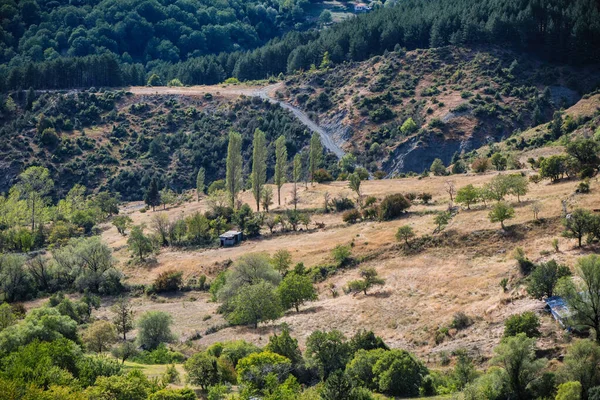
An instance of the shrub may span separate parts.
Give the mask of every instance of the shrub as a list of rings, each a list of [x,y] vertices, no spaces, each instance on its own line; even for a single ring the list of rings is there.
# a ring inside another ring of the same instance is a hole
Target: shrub
[[[586,194],[590,192],[590,184],[588,179],[586,179],[578,184],[578,186],[576,190],[576,193]]]
[[[182,285],[182,279],[183,273],[180,271],[169,270],[160,273],[157,277],[154,282],[154,288],[157,293],[165,292],[169,292],[176,291],[180,289]]]
[[[348,223],[353,224],[357,222],[361,219],[361,212],[355,209],[353,209],[344,212],[342,217],[344,222]]]
[[[482,173],[487,171],[490,167],[490,162],[488,158],[484,157],[480,157],[473,161],[471,168],[477,173]]]
[[[405,210],[411,206],[410,202],[401,194],[392,194],[385,197],[381,203],[380,208],[380,212],[379,219],[385,221],[391,220],[397,218],[403,214]]]
[[[332,256],[338,265],[339,266],[343,266],[348,264],[351,260],[351,253],[350,246],[342,245],[337,245],[332,251]]]
[[[420,194],[419,193],[418,197],[423,203],[424,204],[428,204],[430,200],[431,201],[433,197],[431,194],[431,193],[424,192]]]
[[[459,330],[465,329],[473,324],[473,322],[471,318],[463,312],[457,312],[456,314],[455,312],[451,326],[453,328]]]
[[[313,176],[313,180],[318,183],[327,182],[334,180],[330,173],[326,170],[321,168],[315,171]]]
[[[540,324],[539,320],[536,314],[530,311],[519,314],[513,315],[506,320],[505,323],[504,337],[516,336],[523,332],[526,336],[531,338],[540,336],[541,334],[539,330]]]
[[[342,197],[344,198],[337,198],[333,199],[333,205],[338,213],[346,210],[349,210],[355,208],[355,206],[354,202],[350,199],[346,197]]]

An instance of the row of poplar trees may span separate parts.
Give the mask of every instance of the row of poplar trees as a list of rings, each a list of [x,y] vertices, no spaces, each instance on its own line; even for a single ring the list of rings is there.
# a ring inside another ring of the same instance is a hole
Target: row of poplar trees
[[[229,137],[226,165],[226,181],[225,186],[228,193],[231,206],[235,207],[238,194],[243,188],[243,177],[242,134],[231,130]],[[260,203],[264,195],[265,185],[267,181],[267,170],[268,148],[265,132],[255,129],[253,139],[252,168],[250,176],[251,186],[256,203],[256,210],[260,211]],[[285,136],[281,135],[275,140],[275,164],[273,182],[277,188],[277,197],[278,205],[281,205],[281,188],[288,180],[289,165],[288,160],[288,153]],[[323,148],[318,133],[313,133],[310,141],[309,150],[308,173],[311,182],[314,182],[315,174],[323,160]],[[296,191],[296,185],[303,177],[302,155],[298,151],[293,160],[291,177],[294,184],[294,194]],[[205,171],[202,167],[198,173],[196,184],[198,195],[203,191],[205,176]]]

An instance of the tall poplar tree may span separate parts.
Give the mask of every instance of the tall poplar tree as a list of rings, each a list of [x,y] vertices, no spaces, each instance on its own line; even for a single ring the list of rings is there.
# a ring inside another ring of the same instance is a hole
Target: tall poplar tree
[[[292,195],[292,199],[294,206],[294,210],[296,210],[298,201],[298,194],[297,183],[301,180],[302,176],[302,155],[299,153],[297,153],[294,158],[293,163],[293,179],[294,183]]]
[[[262,192],[266,179],[266,163],[267,159],[266,138],[265,133],[259,129],[256,129],[254,133],[253,144],[253,161],[251,177],[252,181],[252,190],[256,201],[257,211],[259,210]]]
[[[230,197],[230,202],[232,207],[235,207],[235,201],[238,194],[242,187],[242,153],[241,155],[242,138],[241,134],[231,131],[229,135],[229,140],[226,164],[226,187]]]
[[[285,138],[282,134],[275,142],[275,153],[276,157],[274,181],[277,187],[278,201],[278,205],[281,205],[281,198],[280,194],[282,185],[286,182],[287,161],[288,163],[287,157],[288,157],[286,144],[285,142]]]
[[[312,136],[310,141],[309,164],[309,168],[311,183],[313,183],[314,179],[315,173],[321,163],[323,150],[319,135],[316,131]]]
[[[198,172],[196,181],[197,197],[197,201],[201,200],[200,199],[200,194],[203,193],[205,185],[205,168],[201,167]]]

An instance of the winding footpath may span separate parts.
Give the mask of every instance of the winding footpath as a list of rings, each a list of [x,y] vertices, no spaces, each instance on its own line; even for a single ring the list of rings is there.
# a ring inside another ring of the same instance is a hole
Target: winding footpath
[[[289,103],[276,98],[272,95],[277,89],[281,87],[281,83],[258,87],[228,86],[224,87],[220,86],[167,87],[130,87],[128,90],[135,95],[141,96],[166,95],[199,96],[207,93],[228,96],[240,96],[259,97],[263,99],[279,105],[293,113],[310,131],[318,133],[321,139],[323,146],[341,159],[346,153],[335,140],[321,127],[309,118],[305,112]]]

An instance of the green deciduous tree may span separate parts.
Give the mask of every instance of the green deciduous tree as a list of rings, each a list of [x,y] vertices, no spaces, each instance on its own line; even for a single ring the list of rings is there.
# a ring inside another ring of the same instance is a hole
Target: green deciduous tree
[[[294,366],[302,362],[302,355],[298,345],[298,340],[292,337],[291,337],[289,329],[285,324],[280,335],[275,334],[269,337],[269,342],[265,348],[265,350],[271,352],[282,355],[291,361]]]
[[[353,291],[362,291],[366,296],[369,289],[376,285],[385,285],[385,280],[379,277],[377,271],[373,268],[361,268],[360,275],[362,279],[349,282],[348,284],[348,288]]]
[[[292,258],[291,254],[288,250],[284,249],[280,249],[272,256],[271,261],[274,269],[279,272],[282,276],[286,274],[292,263]]]
[[[155,247],[153,243],[151,238],[144,234],[144,225],[136,225],[132,227],[132,228],[127,241],[130,251],[135,255],[139,257],[140,261],[144,261],[146,256],[154,251]]]
[[[373,367],[376,383],[380,392],[392,396],[410,397],[417,396],[423,379],[428,373],[427,368],[411,354],[403,350],[394,349],[386,352],[379,358]]]
[[[528,387],[540,374],[546,363],[546,359],[537,359],[535,355],[535,346],[536,340],[532,338],[528,338],[523,332],[517,335],[505,338],[494,350],[496,354],[492,361],[493,364],[502,368],[503,372],[502,376],[510,392],[514,398],[519,400],[531,398]]]
[[[530,275],[528,279],[527,292],[533,297],[539,299],[546,297],[552,297],[554,293],[554,289],[560,278],[572,275],[568,267],[564,265],[559,265],[554,259],[547,262],[538,264]]]
[[[112,223],[117,229],[118,233],[124,236],[126,235],[126,230],[130,227],[133,222],[131,218],[128,216],[117,216],[113,219]]]
[[[170,343],[176,338],[171,331],[171,326],[173,322],[171,315],[165,312],[157,311],[148,311],[141,315],[137,322],[138,331],[137,342],[147,350],[153,350],[163,343]]]
[[[267,158],[266,137],[264,132],[257,128],[254,133],[253,144],[253,149],[252,170],[251,177],[253,194],[255,198],[257,211],[260,211],[260,203],[262,196],[262,192],[266,179],[266,168],[267,170],[266,162]]]
[[[480,195],[479,190],[470,184],[460,189],[459,189],[456,195],[456,202],[460,204],[466,205],[467,209],[470,209],[470,205],[478,202]]]
[[[281,205],[281,188],[286,181],[286,176],[288,165],[288,156],[286,143],[285,136],[281,135],[275,142],[275,155],[276,159],[275,163],[274,182],[277,187],[278,205]]]
[[[572,324],[591,328],[595,332],[596,342],[600,343],[600,256],[596,255],[590,255],[579,259],[575,268],[575,274],[579,279],[564,278],[559,281],[556,292],[564,298],[571,312],[569,318]]]
[[[436,158],[432,163],[430,167],[430,172],[437,176],[442,176],[446,174],[446,168],[442,160],[438,158]]]
[[[303,304],[307,301],[313,301],[317,299],[317,293],[315,288],[312,283],[311,279],[307,276],[297,274],[293,272],[288,274],[287,274],[278,287],[278,291],[283,307],[286,309],[293,307],[299,312],[299,306]]]
[[[118,333],[122,335],[123,341],[127,340],[126,334],[134,328],[134,312],[129,299],[123,297],[119,297],[111,308],[113,315],[112,321]]]
[[[306,345],[306,355],[309,359],[318,369],[323,380],[325,380],[335,371],[343,369],[348,361],[351,354],[351,347],[342,333],[336,330],[329,331],[329,332],[317,330],[312,333],[307,340]]]
[[[504,337],[516,336],[521,333],[523,333],[528,337],[539,337],[541,334],[539,330],[540,326],[539,319],[536,314],[530,311],[527,311],[521,314],[516,314],[509,317],[505,322]]]
[[[83,335],[83,340],[88,350],[99,353],[107,350],[109,346],[117,341],[117,333],[115,327],[111,322],[100,320],[98,320],[89,325]]]
[[[397,232],[396,233],[396,239],[399,241],[404,241],[407,246],[410,247],[410,245],[409,240],[415,237],[416,235],[412,227],[408,225],[404,225],[404,226],[399,227]]]
[[[54,187],[54,183],[47,168],[34,166],[27,169],[19,175],[19,181],[16,187],[21,196],[26,200],[29,211],[31,226],[31,232],[35,231],[36,222],[42,217],[43,209],[47,201],[47,197]]]
[[[592,341],[585,339],[574,341],[569,347],[565,356],[562,367],[559,374],[564,381],[578,381],[581,385],[581,398],[586,399],[591,388],[600,385],[600,346]]]
[[[189,382],[200,387],[203,390],[207,390],[208,387],[218,384],[221,380],[217,357],[210,355],[205,352],[199,352],[190,357],[185,363],[184,366],[188,376]]]
[[[267,376],[271,375],[275,377],[278,383],[282,383],[289,375],[292,367],[290,360],[282,355],[268,351],[264,351],[257,353],[253,353],[239,360],[236,366],[238,376],[238,380],[240,384],[244,385],[251,390],[260,390],[264,389],[268,381]]]
[[[514,217],[514,210],[507,202],[500,201],[495,204],[489,214],[489,218],[491,222],[500,222],[503,230],[505,229],[504,221],[505,221]]]
[[[239,133],[231,131],[229,134],[229,140],[226,164],[226,187],[230,197],[230,205],[235,208],[236,199],[239,192],[242,188],[242,163],[243,161],[241,152],[242,148],[242,137]]]
[[[359,174],[355,173],[353,173],[349,175],[348,179],[349,183],[348,184],[351,190],[352,190],[356,193],[357,197],[357,203],[361,208],[362,206],[361,181]]]
[[[563,223],[565,227],[565,231],[563,232],[563,236],[570,238],[574,238],[578,240],[578,246],[581,247],[582,245],[582,238],[589,232],[590,228],[590,222],[594,219],[593,214],[589,210],[581,209],[576,209],[571,213],[564,218]]]
[[[261,281],[255,284],[245,285],[240,288],[232,302],[232,312],[227,315],[227,319],[234,324],[250,324],[257,328],[260,322],[266,322],[274,320],[282,316],[283,312],[280,299],[275,288],[271,283],[265,281]]]

